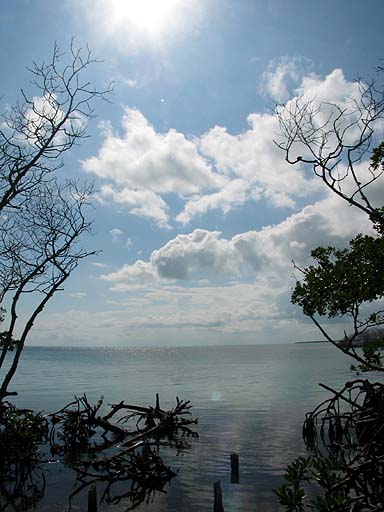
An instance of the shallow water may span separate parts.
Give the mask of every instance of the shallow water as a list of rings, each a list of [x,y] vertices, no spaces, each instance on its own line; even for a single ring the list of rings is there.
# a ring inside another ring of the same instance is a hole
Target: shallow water
[[[143,405],[153,404],[156,392],[160,392],[161,406],[165,408],[174,406],[176,396],[193,403],[193,415],[199,417],[199,439],[193,441],[191,450],[181,457],[167,450],[164,457],[178,473],[165,494],[156,497],[152,503],[136,510],[157,512],[174,511],[211,511],[213,507],[213,482],[221,480],[225,512],[279,511],[272,489],[281,483],[285,465],[297,455],[305,452],[301,437],[301,428],[304,414],[328,394],[317,385],[321,381],[334,387],[350,378],[350,360],[326,344],[296,344],[292,345],[271,345],[173,348],[27,348],[12,387],[20,393],[17,404],[48,412],[61,407],[76,395],[86,394],[90,400],[96,401],[102,394],[107,402],[125,401]],[[45,498],[36,510],[69,510],[65,494],[71,491],[72,481],[64,479],[60,465],[52,465]],[[233,451],[238,453],[240,460],[240,484],[230,484],[230,455]],[[85,510],[85,494],[73,501],[72,510]],[[126,510],[127,504],[116,507],[103,506],[100,510]]]

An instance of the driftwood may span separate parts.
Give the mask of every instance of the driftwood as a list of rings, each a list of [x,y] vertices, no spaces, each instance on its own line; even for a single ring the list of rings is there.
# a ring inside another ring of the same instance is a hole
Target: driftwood
[[[118,504],[122,499],[130,511],[141,503],[150,499],[157,492],[162,492],[165,486],[175,475],[171,468],[165,465],[160,456],[160,446],[174,447],[178,453],[190,447],[189,439],[198,436],[190,427],[198,423],[191,417],[191,404],[176,398],[175,408],[168,410],[162,410],[158,394],[154,406],[144,407],[125,403],[109,404],[106,411],[102,398],[93,406],[84,395],[78,397],[61,409],[47,416],[35,415],[30,411],[20,411],[10,404],[4,402],[0,403],[0,418],[1,486],[0,511],[3,505],[22,504],[24,510],[29,510],[28,503],[33,507],[43,497],[45,488],[44,463],[51,459],[60,458],[65,465],[75,471],[77,485],[69,501],[86,489],[92,490],[95,485],[99,486],[101,501]],[[19,448],[26,454],[23,461],[16,455]],[[35,418],[36,433],[31,427],[31,419]],[[41,445],[45,446],[48,458],[39,449]],[[29,445],[24,446],[26,431]],[[113,488],[114,484],[119,484],[117,491]],[[20,430],[20,424],[26,427]]]
[[[93,407],[84,394],[60,410],[50,415],[51,423],[49,437],[53,455],[63,455],[67,465],[76,471],[80,485],[71,496],[71,499],[86,488],[98,482],[105,486],[100,499],[117,504],[123,498],[130,497],[134,504],[155,491],[163,491],[164,485],[176,475],[169,467],[165,466],[159,454],[160,445],[174,446],[178,452],[188,447],[187,439],[198,435],[190,429],[191,425],[197,424],[197,420],[191,417],[191,406],[189,401],[185,402],[176,397],[176,406],[169,410],[163,410],[160,406],[159,396],[157,394],[155,406],[146,407],[128,404],[123,401],[116,404],[109,404],[107,413],[101,414],[103,401],[99,400]],[[111,489],[114,484],[124,481],[131,481],[130,490],[119,495],[114,494]]]

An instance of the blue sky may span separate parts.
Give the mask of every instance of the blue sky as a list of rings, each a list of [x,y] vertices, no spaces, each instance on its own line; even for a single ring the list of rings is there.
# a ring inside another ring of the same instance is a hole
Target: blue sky
[[[177,345],[281,342],[319,338],[315,329],[288,300],[295,279],[291,259],[306,264],[311,248],[328,243],[344,245],[356,232],[370,230],[366,219],[330,195],[305,167],[290,167],[272,141],[278,136],[278,126],[273,113],[276,102],[283,103],[299,93],[321,97],[325,101],[343,102],[357,92],[354,80],[359,76],[371,78],[382,57],[383,1],[217,0],[85,0],[81,1],[5,0],[0,5],[0,51],[2,107],[14,103],[22,87],[28,89],[28,64],[49,60],[55,40],[65,52],[73,35],[78,46],[88,45],[99,62],[86,72],[90,80],[101,89],[114,82],[112,102],[96,104],[97,118],[88,124],[89,139],[66,156],[62,174],[95,181],[94,235],[84,243],[103,252],[83,262],[60,293],[55,296],[35,326],[30,338],[33,344],[103,345]],[[335,332],[344,327],[342,323],[331,326]]]

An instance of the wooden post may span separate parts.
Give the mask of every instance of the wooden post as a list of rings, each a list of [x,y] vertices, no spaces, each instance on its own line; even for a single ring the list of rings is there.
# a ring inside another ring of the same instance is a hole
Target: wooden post
[[[231,483],[239,483],[239,455],[235,453],[230,454],[231,466]]]
[[[156,393],[156,402],[155,409],[156,413],[158,413],[160,409],[159,400],[159,395],[160,394]]]
[[[222,503],[222,491],[220,481],[218,481],[213,484],[214,490],[214,512],[224,512],[224,509]]]
[[[94,484],[88,491],[88,512],[97,512],[97,496],[96,487]]]

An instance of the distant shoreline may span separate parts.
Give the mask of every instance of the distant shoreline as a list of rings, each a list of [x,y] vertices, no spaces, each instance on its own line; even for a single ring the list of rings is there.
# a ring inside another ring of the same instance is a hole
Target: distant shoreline
[[[328,341],[326,340],[317,340],[315,341],[302,341],[294,342],[294,344],[311,344],[324,343],[328,343]]]

